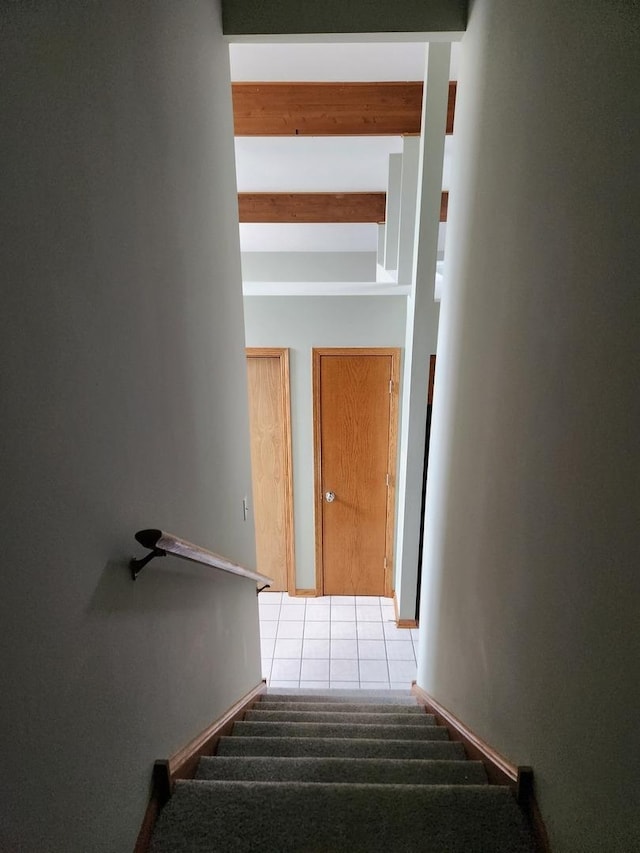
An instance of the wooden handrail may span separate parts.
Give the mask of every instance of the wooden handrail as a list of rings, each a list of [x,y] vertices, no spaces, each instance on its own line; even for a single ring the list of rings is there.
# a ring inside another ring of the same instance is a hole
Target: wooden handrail
[[[224,571],[253,580],[266,586],[270,586],[272,582],[270,578],[232,562],[213,552],[193,544],[188,541],[157,529],[146,529],[138,531],[135,535],[135,539],[146,548],[150,549],[150,553],[141,559],[132,558],[130,562],[131,573],[134,580],[147,563],[155,557],[165,556],[169,553],[184,559]]]

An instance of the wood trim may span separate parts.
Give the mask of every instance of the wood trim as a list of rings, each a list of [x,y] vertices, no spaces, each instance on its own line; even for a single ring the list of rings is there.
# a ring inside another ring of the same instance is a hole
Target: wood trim
[[[278,358],[280,365],[280,374],[283,399],[284,460],[285,490],[285,523],[287,578],[287,591],[291,593],[296,587],[295,548],[294,544],[293,497],[292,431],[291,422],[290,377],[290,368],[289,349],[280,347],[247,347],[245,351],[246,357],[255,358]]]
[[[453,134],[457,93],[457,81],[450,81],[449,83],[447,111],[446,128],[446,134],[448,135]]]
[[[315,588],[308,588],[304,589],[295,589],[295,597],[316,597],[320,594],[318,592]],[[291,593],[288,594],[291,595]]]
[[[400,619],[398,613],[398,606],[397,597],[394,589],[393,594],[394,614],[397,628],[418,628],[418,619]]]
[[[164,766],[165,762],[156,761],[152,770],[151,793],[134,848],[134,853],[148,853],[154,828],[162,807],[168,799],[170,793],[167,789],[166,781],[167,777]]]
[[[296,590],[296,577],[294,531],[293,474],[292,449],[291,402],[290,385],[290,369],[289,348],[283,348],[280,360],[283,392],[284,420],[285,466],[286,483],[285,487],[287,507],[285,523],[287,542],[287,568],[288,590]]]
[[[386,558],[385,587],[385,595],[390,598],[394,593],[393,585],[394,581],[394,546],[397,468],[399,412],[400,366],[400,348],[394,348],[389,351],[391,356],[391,377],[392,385],[390,397],[388,467],[390,482],[387,492]]]
[[[447,221],[448,215],[449,191],[442,191],[441,196],[440,212],[440,216],[439,221],[443,223]]]
[[[435,377],[436,361],[436,357],[435,353],[430,355],[429,366],[428,391],[427,400],[428,406],[433,404],[434,387]]]
[[[533,773],[532,773],[529,787],[521,805],[528,819],[537,849],[537,853],[551,853],[551,848],[548,833],[535,794],[533,782]]]
[[[437,724],[447,727],[451,741],[461,742],[469,759],[482,761],[491,785],[507,785],[512,789],[517,800],[528,819],[539,853],[550,853],[548,835],[534,794],[533,771],[531,767],[514,765],[489,745],[454,715],[413,681],[411,692],[427,711],[435,716]]]
[[[200,757],[215,754],[218,742],[221,737],[229,734],[235,722],[243,717],[245,710],[266,690],[266,680],[262,681],[229,708],[225,713],[215,720],[204,730],[185,746],[172,755],[168,760],[168,770],[172,786],[177,779],[184,779],[193,778]]]
[[[397,619],[397,628],[409,629],[413,628],[414,629],[418,627],[418,621],[415,619]]]
[[[238,194],[239,223],[380,223],[385,221],[386,201],[386,192],[243,192]]]
[[[184,747],[172,755],[169,759],[156,761],[153,768],[150,798],[135,845],[134,853],[148,853],[154,826],[160,811],[170,797],[176,779],[186,779],[194,777],[200,757],[215,754],[219,738],[230,733],[235,721],[243,718],[245,712],[266,689],[266,683],[264,679]]]
[[[364,192],[342,193],[318,192],[313,193],[273,192],[244,192],[238,194],[239,222],[244,223],[336,223],[362,222],[384,223],[386,219],[386,192]],[[443,191],[441,195],[440,222],[447,222],[449,191]]]
[[[312,361],[314,456],[314,516],[315,538],[315,566],[317,595],[324,595],[322,533],[322,515],[323,511],[322,488],[321,408],[320,399],[320,364],[323,355],[387,355],[391,357],[391,378],[393,383],[390,404],[389,445],[388,470],[390,474],[390,483],[387,493],[387,503],[385,543],[387,566],[384,582],[385,586],[383,595],[390,598],[393,594],[393,548],[395,528],[395,499],[398,440],[398,412],[400,369],[400,348],[376,347],[334,347],[334,348],[312,348]]]
[[[394,81],[390,82],[237,82],[232,84],[234,136],[265,136],[412,135],[421,133],[422,93],[423,81]],[[453,133],[457,87],[457,82],[451,81],[449,85],[446,133]]]
[[[462,742],[469,758],[482,761],[485,765],[490,784],[507,785],[515,789],[518,783],[520,768],[510,763],[474,733],[448,710],[413,681],[411,691],[418,701],[428,709],[430,713],[434,714],[438,724],[446,726],[449,730],[451,740]]]
[[[313,347],[312,352],[312,383],[313,449],[314,479],[314,521],[315,543],[315,565],[316,587],[319,596],[324,595],[322,516],[323,509],[322,502],[322,468],[321,464],[322,454],[321,427],[320,382],[320,366],[322,350]]]

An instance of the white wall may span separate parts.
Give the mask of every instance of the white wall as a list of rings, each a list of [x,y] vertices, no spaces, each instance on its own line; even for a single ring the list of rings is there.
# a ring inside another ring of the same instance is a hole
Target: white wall
[[[640,102],[638,11],[634,3],[513,3],[508,0],[475,0],[463,45],[456,115],[459,173],[451,189],[446,283],[442,300],[429,477],[418,683],[512,761],[533,765],[539,801],[551,836],[551,848],[561,853],[640,850],[638,791],[639,631],[640,476],[638,447],[640,352],[639,242],[640,194],[638,162]]]
[[[355,281],[375,282],[376,278],[376,252],[242,252],[242,270],[243,280],[259,282],[336,281],[340,282]]]
[[[74,1],[3,5],[1,177],[3,298],[0,343],[2,546],[2,693],[0,727],[3,733],[0,849],[25,852],[131,851],[146,805],[152,762],[178,749],[260,680],[255,584],[168,558],[155,562],[133,584],[126,566],[131,553],[142,554],[132,535],[142,527],[159,526],[253,566],[253,526],[242,523],[241,500],[250,488],[242,308],[227,48],[221,37],[218,5],[210,0],[87,3]]]
[[[378,297],[345,296],[341,297],[244,297],[247,346],[273,346],[290,347],[292,426],[292,446],[294,485],[294,522],[297,589],[315,588],[315,576],[312,390],[312,370],[311,351],[312,347],[369,346],[402,347],[404,343],[405,317],[405,297]]]

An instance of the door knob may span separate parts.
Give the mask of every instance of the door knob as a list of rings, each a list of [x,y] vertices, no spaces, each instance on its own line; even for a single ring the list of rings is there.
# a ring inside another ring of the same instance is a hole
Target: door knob
[[[329,503],[333,502],[335,499],[335,493],[332,491],[327,491],[325,495],[325,500]]]

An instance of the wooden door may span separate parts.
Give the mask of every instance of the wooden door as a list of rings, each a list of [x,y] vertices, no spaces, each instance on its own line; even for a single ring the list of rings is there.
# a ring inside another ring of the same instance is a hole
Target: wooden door
[[[397,440],[397,402],[399,367],[399,349],[313,349],[316,486],[316,547],[317,585],[323,594],[391,595]]]
[[[258,572],[273,579],[272,590],[295,592],[295,578],[293,536],[293,513],[288,350],[279,348],[247,348],[247,353],[253,500]]]

